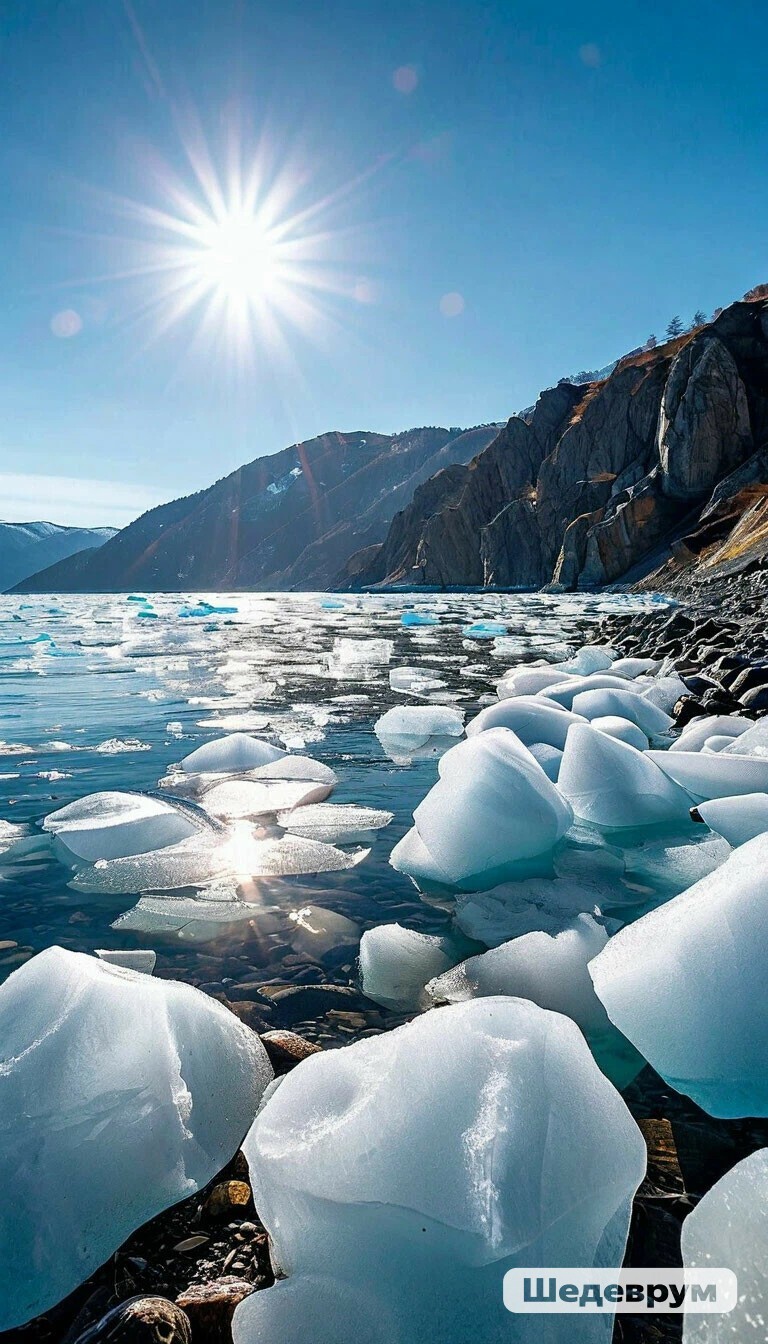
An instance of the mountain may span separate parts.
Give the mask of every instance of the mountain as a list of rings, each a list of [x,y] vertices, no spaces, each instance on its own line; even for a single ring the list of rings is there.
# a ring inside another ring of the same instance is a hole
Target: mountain
[[[0,591],[5,591],[42,569],[82,551],[99,547],[115,535],[117,528],[83,528],[62,526],[47,522],[12,523],[0,521]]]
[[[348,587],[408,584],[538,587],[553,583],[568,588],[589,588],[621,580],[636,580],[664,565],[656,580],[660,585],[685,566],[730,566],[735,571],[768,560],[768,287],[760,286],[709,322],[655,349],[635,351],[619,360],[607,377],[585,384],[562,383],[542,394],[531,412],[511,419],[489,446],[467,465],[446,469],[418,487],[409,505],[395,516],[383,543],[349,559],[343,575]]]
[[[96,553],[83,553],[45,568],[15,586],[18,592],[75,591],[120,591],[137,587],[155,591],[274,589],[322,589],[330,586],[350,553],[381,542],[397,509],[405,506],[421,483],[448,464],[467,462],[494,438],[499,426],[492,425],[467,431],[429,427],[390,436],[368,432],[328,433],[242,467],[205,490],[155,508],[118,533]]]

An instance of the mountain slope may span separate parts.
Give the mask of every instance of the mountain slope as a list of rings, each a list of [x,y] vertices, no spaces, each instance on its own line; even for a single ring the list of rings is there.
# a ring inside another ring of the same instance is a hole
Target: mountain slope
[[[0,592],[8,589],[40,570],[83,550],[98,547],[115,535],[117,529],[69,527],[46,522],[13,523],[0,521]]]
[[[496,426],[466,432],[431,427],[411,430],[399,435],[332,432],[245,465],[207,489],[151,510],[115,536],[96,556],[82,555],[47,568],[19,585],[18,591],[119,591],[136,587],[159,591],[327,587],[351,550],[382,540],[399,502],[409,497],[416,485],[449,461],[466,461],[496,434]]]
[[[757,563],[756,552],[768,557],[768,526],[763,520],[768,483],[768,298],[762,286],[747,298],[722,311],[716,319],[660,347],[624,356],[605,379],[577,387],[564,382],[542,394],[530,415],[514,418],[468,468],[443,472],[417,490],[410,505],[395,517],[383,545],[350,558],[345,571],[349,587],[402,583],[538,587],[554,581],[568,588],[599,586],[652,569],[683,544],[688,557],[706,552],[711,561],[719,545],[719,564]],[[741,522],[746,510],[754,523]]]

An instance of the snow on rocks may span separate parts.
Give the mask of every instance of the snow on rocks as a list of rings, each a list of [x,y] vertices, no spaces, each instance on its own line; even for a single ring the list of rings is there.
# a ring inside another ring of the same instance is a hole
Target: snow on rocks
[[[71,858],[93,862],[102,859],[115,859],[168,847],[199,833],[200,829],[189,812],[173,806],[171,802],[138,793],[108,791],[88,795],[48,814],[43,822],[43,829],[53,834]]]
[[[619,1094],[597,1068],[577,1027],[564,1017],[519,999],[485,998],[427,1013],[405,1026],[341,1049],[314,1054],[286,1077],[259,1114],[244,1143],[256,1203],[287,1283],[247,1297],[234,1313],[233,1336],[236,1344],[253,1344],[268,1338],[278,1344],[358,1344],[370,1315],[385,1326],[381,1338],[463,1344],[469,1339],[510,1339],[510,1319],[502,1303],[503,1272],[515,1266],[574,1264],[601,1267],[622,1263],[632,1198],[645,1170],[645,1145]],[[579,1322],[581,1344],[606,1340],[606,1319],[598,1315]],[[564,1341],[573,1337],[572,1322],[555,1337]],[[362,1295],[366,1309],[349,1309]]]
[[[590,965],[594,986],[612,1021],[672,1087],[686,1094],[711,1115],[721,1117],[768,1116],[768,1003],[764,991],[765,967],[768,956],[768,926],[765,916],[768,858],[768,835],[761,835],[740,846],[716,870],[679,895],[618,932]]]
[[[558,786],[578,817],[598,826],[608,828],[632,828],[664,822],[684,821],[688,815],[692,799],[659,768],[665,752],[644,752],[585,723],[573,725],[569,731],[558,781]]]
[[[183,771],[190,774],[209,773],[232,773],[254,769],[276,761],[288,754],[284,750],[267,742],[244,733],[234,733],[204,744],[185,757],[180,764]]]
[[[53,946],[13,973],[0,990],[0,1024],[4,1061],[0,1079],[0,1174],[3,1190],[0,1229],[3,1251],[0,1330],[21,1325],[69,1294],[112,1254],[132,1231],[165,1208],[204,1186],[234,1154],[274,1073],[259,1038],[216,1001],[180,982],[161,980]]]
[[[742,1160],[712,1186],[685,1219],[680,1237],[684,1268],[709,1270],[713,1267],[727,1267],[735,1273],[738,1287],[738,1299],[734,1309],[725,1314],[684,1314],[683,1344],[756,1344],[765,1337],[766,1291],[766,1260],[768,1256],[768,1149],[761,1148]]]
[[[571,808],[513,732],[505,728],[494,728],[465,740],[445,754],[440,763],[440,778],[414,812],[414,821],[420,840],[448,882],[459,886],[476,882],[519,861],[549,852],[572,823]]]
[[[365,932],[360,943],[360,970],[363,993],[375,1002],[397,1011],[411,1011],[426,1006],[425,984],[441,975],[462,957],[461,942],[454,936],[428,935],[395,923],[378,926]]]

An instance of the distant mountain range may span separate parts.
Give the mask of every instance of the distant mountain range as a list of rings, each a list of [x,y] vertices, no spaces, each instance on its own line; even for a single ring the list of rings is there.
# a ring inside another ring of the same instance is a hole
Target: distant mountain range
[[[370,432],[329,433],[247,464],[203,491],[152,509],[106,542],[100,549],[69,556],[16,583],[17,591],[120,591],[136,587],[154,591],[273,589],[323,589],[333,585],[351,553],[383,541],[396,510],[407,505],[420,484],[447,465],[468,462],[496,436],[497,424],[466,430],[428,427],[389,436]]]
[[[100,546],[114,536],[117,528],[89,528],[69,527],[41,521],[25,523],[0,522],[0,591],[5,591],[39,571],[78,552]]]
[[[768,286],[759,286],[713,318],[659,346],[634,350],[586,381],[579,375],[542,392],[535,406],[507,421],[466,430],[429,427],[388,436],[369,432],[329,433],[248,464],[201,492],[155,508],[94,549],[104,532],[77,534],[63,560],[39,549],[24,560],[28,577],[10,580],[19,592],[152,590],[157,591],[390,587],[397,585],[591,588],[614,582],[640,582],[662,566],[656,580],[663,587],[682,567],[706,575],[768,565]]]

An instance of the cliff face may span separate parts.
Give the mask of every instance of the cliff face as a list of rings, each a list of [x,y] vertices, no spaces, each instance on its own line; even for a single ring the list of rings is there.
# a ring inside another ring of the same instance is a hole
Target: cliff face
[[[490,445],[463,470],[435,478],[416,493],[410,506],[395,518],[383,546],[351,561],[346,572],[353,586],[402,582],[538,587],[553,581],[570,588],[595,586],[627,577],[664,559],[686,534],[708,519],[708,547],[733,520],[732,508],[756,507],[755,488],[767,480],[764,453],[768,456],[768,299],[761,297],[731,305],[713,322],[654,350],[637,352],[620,361],[607,379],[585,386],[561,385],[542,394],[529,419],[513,418]]]
[[[367,433],[330,433],[250,463],[201,492],[151,510],[122,531],[96,553],[84,553],[28,577],[17,591],[119,591],[138,587],[156,591],[292,588],[299,589],[326,588],[352,550],[381,541],[397,508],[411,498],[414,489],[448,463],[466,462],[495,437],[495,426],[464,432],[437,428],[417,429],[395,436]]]

